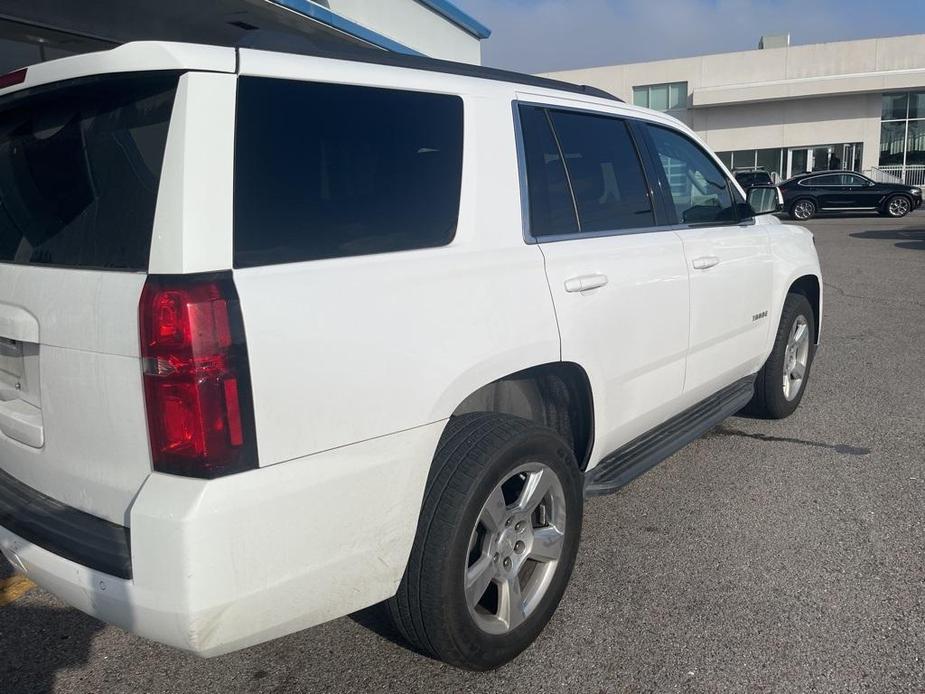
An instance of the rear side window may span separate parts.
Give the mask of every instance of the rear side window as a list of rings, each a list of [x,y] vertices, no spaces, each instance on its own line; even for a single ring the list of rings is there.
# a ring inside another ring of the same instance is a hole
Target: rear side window
[[[140,271],[147,268],[158,187],[170,118],[179,74],[163,72],[85,78],[15,93],[0,100],[0,262]]]
[[[580,231],[585,232],[600,232],[648,227],[655,223],[646,183],[640,162],[625,122],[616,118],[573,112],[550,111],[550,116],[565,158],[566,166],[579,217]]]
[[[529,198],[531,235],[536,238],[555,235],[617,231],[651,226],[655,223],[647,185],[635,147],[625,122],[619,118],[521,105],[520,110]]]
[[[690,139],[672,130],[658,126],[646,125],[668,185],[679,223],[686,224],[725,223],[738,221],[737,206],[734,202],[727,180],[722,171],[706,153]]]
[[[545,110],[539,107],[521,106],[520,112],[528,189],[530,234],[536,237],[577,233],[579,229],[576,215],[576,211],[563,162]]]
[[[454,237],[459,212],[463,141],[463,105],[460,97],[407,91],[248,77],[239,79],[235,154],[234,263],[237,268],[435,247],[448,244]]]

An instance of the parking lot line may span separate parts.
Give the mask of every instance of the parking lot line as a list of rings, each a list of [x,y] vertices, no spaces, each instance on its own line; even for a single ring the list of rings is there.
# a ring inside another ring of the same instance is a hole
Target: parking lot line
[[[34,583],[28,579],[22,576],[14,576],[7,579],[0,581],[0,608],[1,608],[15,601],[35,587]]]

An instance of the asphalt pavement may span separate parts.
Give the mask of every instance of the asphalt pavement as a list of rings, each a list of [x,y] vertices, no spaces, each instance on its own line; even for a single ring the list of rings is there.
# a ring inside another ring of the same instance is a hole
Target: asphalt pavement
[[[0,692],[194,692],[198,693],[275,692],[631,692],[921,692],[925,691],[925,211],[896,222],[874,216],[815,220],[807,224],[815,233],[825,278],[823,339],[802,406],[789,420],[773,422],[734,417],[615,495],[588,502],[582,545],[571,585],[555,617],[537,642],[514,663],[486,675],[458,671],[407,649],[374,609],[234,654],[204,661],[122,632],[75,611],[43,591],[19,582],[0,591],[0,672]],[[0,578],[15,581],[4,564]]]

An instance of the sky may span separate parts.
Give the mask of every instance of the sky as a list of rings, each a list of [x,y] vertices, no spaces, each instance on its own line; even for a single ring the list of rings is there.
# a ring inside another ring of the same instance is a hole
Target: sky
[[[790,33],[792,45],[925,32],[925,0],[453,0],[456,5],[492,29],[492,37],[483,42],[483,64],[531,73],[753,49],[763,34]]]

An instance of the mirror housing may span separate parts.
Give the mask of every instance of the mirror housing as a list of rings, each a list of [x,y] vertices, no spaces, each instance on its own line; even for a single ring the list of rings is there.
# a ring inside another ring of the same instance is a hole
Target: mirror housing
[[[782,194],[777,186],[767,185],[756,185],[748,188],[746,195],[748,204],[755,216],[780,212],[783,208],[783,198]]]

